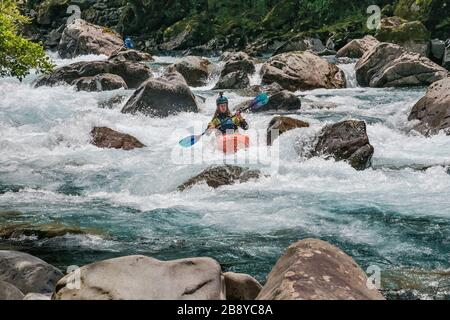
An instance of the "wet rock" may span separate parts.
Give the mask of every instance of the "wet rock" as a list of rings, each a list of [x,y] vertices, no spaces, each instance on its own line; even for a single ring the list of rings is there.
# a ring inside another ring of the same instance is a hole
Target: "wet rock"
[[[198,112],[198,108],[196,100],[188,85],[182,75],[173,69],[169,69],[167,73],[160,78],[150,79],[142,84],[135,92],[127,102],[122,110],[123,113],[129,113],[133,114],[140,113],[150,116],[164,117],[181,112]]]
[[[0,218],[16,217],[21,215],[23,214],[19,211],[11,210],[0,210]]]
[[[302,35],[298,35],[288,40],[275,51],[274,55],[277,55],[283,53],[297,51],[305,51],[310,50],[316,53],[322,52],[328,49],[324,45],[320,39],[306,36]]]
[[[94,127],[91,132],[92,140],[92,144],[100,148],[110,148],[127,150],[131,150],[137,148],[142,148],[146,146],[134,137],[128,134],[121,133],[106,127]]]
[[[112,53],[108,60],[113,61],[118,61],[125,62],[123,61],[144,62],[149,62],[154,61],[153,57],[148,53],[132,49],[128,49],[122,48]]]
[[[67,25],[62,34],[60,42],[58,46],[58,52],[62,58],[71,58],[82,55],[90,54],[105,55],[109,56],[117,50],[123,47],[123,41],[119,34],[107,28],[95,25],[87,22],[81,19],[77,19]]]
[[[215,68],[214,64],[209,61],[208,59],[196,56],[188,56],[183,58],[172,66],[184,77],[189,86],[198,87],[203,86],[207,84],[209,78],[213,72]]]
[[[24,294],[17,288],[13,285],[7,282],[1,281],[0,279],[0,301],[7,300],[22,300],[24,296]]]
[[[361,86],[380,87],[392,87],[415,86],[428,85],[447,76],[447,70],[436,64],[429,59],[418,54],[412,53],[395,44],[389,43],[380,43],[362,57],[356,64],[356,77],[358,82]]]
[[[69,274],[58,282],[53,299],[58,300],[225,300],[225,286],[220,266],[215,260],[208,258],[196,258],[177,260],[167,262],[143,256],[127,256],[98,262],[81,267],[78,271],[81,277],[81,287],[77,289],[72,289],[73,274]]]
[[[348,58],[361,58],[365,53],[369,51],[380,42],[375,37],[371,36],[366,36],[361,39],[356,39],[351,41],[337,52],[336,56],[339,58],[347,57]]]
[[[231,185],[237,182],[242,183],[247,182],[252,179],[257,179],[261,176],[261,172],[258,170],[251,170],[237,166],[226,165],[222,166],[211,167],[205,170],[196,176],[190,179],[186,182],[177,188],[179,191],[183,191],[196,185],[204,183],[213,188],[218,188],[227,185]]]
[[[261,108],[251,110],[254,112],[275,111],[283,110],[284,111],[296,111],[300,109],[302,104],[300,98],[291,92],[287,90],[283,90],[276,93],[271,96],[269,101],[267,105]]]
[[[267,129],[267,145],[272,145],[275,140],[282,134],[288,131],[299,128],[305,128],[310,126],[309,123],[296,119],[288,117],[282,116],[275,116],[270,122]]]
[[[445,44],[446,44],[445,52],[444,54],[443,63],[442,65],[448,70],[450,70],[450,39],[448,39]]]
[[[23,297],[23,300],[36,301],[44,301],[51,300],[51,294],[45,294],[47,295],[36,293],[29,293]]]
[[[213,90],[224,89],[244,89],[250,86],[250,80],[248,76],[245,72],[240,71],[236,71],[227,74],[223,76],[221,76],[219,80],[213,89]]]
[[[230,73],[238,71],[248,74],[252,74],[255,73],[255,65],[252,59],[247,53],[243,52],[225,52],[220,58],[225,64],[221,73],[222,77]]]
[[[103,91],[107,91],[119,89],[123,88],[124,89],[128,89],[127,85],[123,79],[120,76],[112,74],[104,73],[100,74],[90,77],[83,77],[76,80],[71,83],[73,85],[80,91],[96,92]]]
[[[431,46],[430,44],[431,50],[431,59],[438,64],[441,64],[443,61],[444,56],[445,52],[445,42],[441,40],[437,39],[433,39],[432,41],[431,39]]]
[[[29,254],[15,251],[10,251],[0,250],[0,280],[10,283],[26,294],[31,292],[44,294],[53,292],[56,283],[63,275],[59,270],[40,259]]]
[[[426,135],[437,134],[442,130],[450,135],[450,76],[432,84],[428,89],[426,95],[415,104],[409,116],[408,120],[417,120],[420,122],[413,129]]]
[[[94,61],[90,62],[79,62],[58,68],[50,74],[42,77],[38,79],[35,85],[36,87],[43,86],[52,86],[64,84],[74,85],[80,78],[93,77],[103,74],[112,74],[121,77],[125,82],[128,88],[136,88],[152,76],[150,68],[142,63],[127,61],[123,62],[119,61]]]
[[[377,289],[369,289],[367,285],[367,277],[364,272],[353,259],[338,248],[326,242],[315,239],[306,239],[291,245],[279,260],[268,276],[267,281],[256,300],[385,300]]]
[[[36,17],[36,22],[40,25],[46,26],[50,26],[54,20],[60,17],[65,14],[69,0],[53,0],[49,1],[42,1],[37,8]]]
[[[101,101],[98,103],[98,107],[101,108],[112,109],[124,102],[126,98],[126,96],[122,95],[116,95],[118,96],[113,96],[113,97],[103,101]]]
[[[236,273],[228,272],[224,274],[226,289],[226,299],[234,301],[245,300],[255,300],[262,288],[261,284],[254,278],[249,275],[245,274]]]
[[[371,164],[371,160],[374,152],[374,148],[370,143],[367,134],[366,125],[364,121],[354,120],[348,120],[325,126],[320,133],[316,144],[312,153],[313,156],[322,156],[335,158],[338,161],[346,161],[353,167],[358,170],[362,170],[368,168]]]
[[[270,84],[275,82],[282,86],[284,89],[292,91],[301,90],[306,90],[320,88],[334,89],[337,88],[344,88],[346,83],[345,76],[342,70],[311,52],[307,51],[303,52],[298,51],[277,55],[268,60],[263,66],[261,70],[262,80],[263,84]]]

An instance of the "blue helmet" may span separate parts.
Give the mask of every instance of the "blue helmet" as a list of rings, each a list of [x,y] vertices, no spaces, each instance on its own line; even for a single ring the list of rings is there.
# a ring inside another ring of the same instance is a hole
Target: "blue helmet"
[[[227,98],[223,96],[223,92],[221,92],[220,91],[219,96],[216,101],[216,104],[219,105],[224,104],[228,104],[228,100]]]

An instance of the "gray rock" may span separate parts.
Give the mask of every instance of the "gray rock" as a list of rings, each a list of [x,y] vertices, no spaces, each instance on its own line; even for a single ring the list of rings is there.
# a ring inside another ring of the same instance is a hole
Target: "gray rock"
[[[66,276],[58,282],[55,292],[52,298],[56,300],[225,300],[225,285],[220,266],[215,260],[208,258],[195,258],[170,261],[166,262],[143,256],[127,256],[93,263],[82,267],[77,271]],[[78,272],[80,276],[80,288],[75,287],[74,277]]]
[[[235,301],[246,300],[255,300],[262,288],[261,284],[254,278],[249,275],[231,272],[224,273],[226,288],[226,296],[227,300]]]
[[[13,285],[7,282],[3,281],[0,280],[0,301],[7,300],[22,300],[24,296],[24,294],[17,288]]]
[[[169,71],[160,78],[150,79],[142,84],[129,99],[122,110],[123,113],[129,113],[133,114],[140,113],[150,116],[164,117],[181,112],[198,112],[198,108],[196,100],[194,96],[182,75],[173,69]]]
[[[121,88],[128,89],[127,85],[123,79],[120,76],[112,74],[104,73],[100,74],[90,77],[83,77],[78,79],[71,83],[73,85],[80,91],[86,91],[90,92],[99,91],[106,91],[119,89]]]
[[[146,146],[134,137],[128,134],[121,133],[106,127],[94,127],[91,133],[92,139],[91,143],[96,146],[102,148],[110,148],[128,150],[145,147]]]
[[[209,78],[215,69],[214,65],[208,59],[196,56],[186,56],[188,57],[183,57],[180,61],[176,62],[173,66],[185,79],[189,86],[198,87],[203,86],[207,83]]]
[[[348,58],[361,58],[365,53],[369,51],[380,42],[375,37],[371,36],[366,36],[361,39],[356,39],[351,41],[337,52],[336,56],[339,58],[347,57]]]
[[[213,90],[224,89],[244,89],[250,86],[250,80],[248,76],[245,72],[241,71],[233,71],[235,72],[228,73],[223,76],[221,76],[219,80],[213,89]]]
[[[275,116],[270,122],[267,129],[267,144],[268,146],[272,145],[275,140],[282,134],[288,131],[299,128],[304,128],[309,127],[309,123],[296,119],[288,117],[282,116]]]
[[[238,71],[248,74],[252,74],[256,71],[254,62],[247,53],[243,52],[225,52],[220,58],[225,64],[221,72],[222,77],[230,73]]]
[[[252,112],[276,111],[297,111],[301,109],[301,102],[300,98],[291,92],[287,90],[282,90],[270,96],[270,99],[267,105],[261,108],[253,109]]]
[[[267,281],[256,300],[385,300],[377,289],[368,288],[367,277],[364,272],[353,259],[338,248],[326,242],[315,239],[305,239],[290,246],[284,254],[278,261],[268,276]]]
[[[298,35],[288,40],[275,51],[274,55],[277,55],[283,53],[297,51],[305,51],[310,50],[317,53],[322,52],[327,49],[323,44],[321,40],[317,38],[309,37],[302,35]]]
[[[63,275],[58,269],[50,265],[38,258],[28,254],[20,252],[0,250],[0,280],[7,282],[15,286],[25,294],[32,292],[35,293],[44,293],[42,294],[53,292],[56,283]]]
[[[437,39],[433,39],[432,41],[431,39],[431,59],[435,62],[439,64],[441,64],[443,60],[445,52],[445,42],[441,40]]]
[[[33,293],[28,293],[27,295],[23,297],[23,300],[36,301],[44,301],[51,300],[51,294],[43,295],[45,294]]]
[[[450,39],[448,40],[447,40],[445,44],[446,44],[445,52],[442,65],[448,70],[450,70]]]
[[[112,53],[108,60],[113,61],[118,61],[125,62],[123,61],[143,62],[149,62],[154,61],[153,57],[148,53],[132,49],[128,49],[122,48]]]

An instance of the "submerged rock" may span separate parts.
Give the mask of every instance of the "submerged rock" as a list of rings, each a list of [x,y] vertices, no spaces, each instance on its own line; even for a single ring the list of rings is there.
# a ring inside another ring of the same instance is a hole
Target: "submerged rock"
[[[104,74],[100,74],[90,77],[83,77],[76,80],[71,83],[73,85],[78,89],[76,90],[92,92],[97,91],[107,91],[119,89],[123,88],[124,89],[128,89],[127,85],[121,77],[117,75],[106,73],[102,73]]]
[[[100,148],[110,148],[127,150],[131,150],[137,148],[142,148],[146,146],[134,137],[128,134],[121,133],[106,127],[94,127],[91,132],[92,140],[92,144]]]
[[[275,140],[282,134],[288,131],[299,128],[304,128],[309,127],[309,123],[296,119],[288,117],[282,116],[275,116],[270,122],[267,129],[267,144],[268,146],[272,145]]]
[[[413,128],[425,135],[437,134],[442,130],[450,135],[450,76],[432,84],[428,89],[427,94],[415,104],[407,120],[418,120],[420,123]]]
[[[248,76],[245,72],[241,71],[236,71],[227,74],[223,76],[221,76],[219,80],[213,89],[213,90],[224,89],[244,89],[250,86],[250,80]]]
[[[207,84],[209,78],[213,72],[215,68],[213,63],[211,63],[208,59],[196,56],[186,56],[172,66],[184,77],[186,81],[189,86],[198,87],[203,86]]]
[[[81,267],[78,271],[80,276],[80,289],[75,289],[71,286],[73,279],[73,273],[66,276],[58,282],[53,299],[58,300],[225,300],[225,286],[220,266],[215,260],[208,258],[197,258],[177,260],[167,262],[143,256],[127,256],[98,262]]]
[[[447,76],[447,70],[436,64],[429,59],[418,54],[412,53],[395,44],[389,43],[380,43],[374,47],[361,58],[357,63],[355,68],[357,81],[361,86],[380,87],[392,87],[415,86],[428,85]]]
[[[370,143],[367,134],[366,125],[364,121],[354,120],[349,120],[325,126],[320,133],[318,140],[312,152],[312,156],[320,156],[331,157],[339,161],[346,161],[353,167],[358,170],[362,170],[368,168],[371,164],[371,160],[374,153],[374,148]]]
[[[125,62],[123,61],[142,62],[149,62],[154,61],[153,57],[148,53],[132,49],[128,49],[122,48],[112,53],[108,60],[113,61],[118,61]]]
[[[254,278],[251,275],[229,272],[223,274],[224,275],[226,287],[226,299],[231,301],[250,300],[255,300],[262,288],[261,284]]]
[[[40,259],[29,254],[15,251],[10,251],[0,250],[0,280],[7,282],[15,286],[25,294],[32,293],[51,293],[55,288],[56,283],[63,275],[59,270]]]
[[[337,52],[336,56],[339,58],[347,57],[348,58],[361,58],[365,53],[369,51],[380,42],[374,37],[369,35],[361,39],[356,39],[351,41]]]
[[[267,281],[256,300],[385,300],[377,289],[369,289],[367,283],[367,277],[364,272],[353,259],[338,248],[326,242],[315,239],[306,239],[292,244],[278,261],[268,276]]]
[[[21,300],[24,298],[24,294],[17,288],[13,285],[7,282],[3,281],[0,280],[0,301],[7,300]]]
[[[307,51],[298,51],[277,55],[268,60],[263,66],[261,70],[262,80],[263,84],[270,84],[275,82],[282,86],[284,89],[292,91],[301,90],[307,90],[319,88],[333,89],[338,88],[344,88],[346,84],[345,75],[336,65],[331,64],[314,53]]]
[[[237,166],[226,165],[222,166],[211,167],[205,170],[196,176],[190,179],[186,182],[177,188],[179,191],[183,191],[193,186],[198,184],[205,183],[209,186],[213,188],[217,188],[226,185],[231,185],[237,182],[242,183],[247,182],[252,179],[257,179],[261,176],[261,172],[258,170],[251,170]]]

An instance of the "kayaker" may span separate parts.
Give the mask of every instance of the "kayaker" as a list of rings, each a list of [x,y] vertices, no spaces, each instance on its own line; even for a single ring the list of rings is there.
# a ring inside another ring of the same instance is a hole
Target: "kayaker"
[[[134,47],[134,46],[133,42],[129,36],[125,36],[124,41],[124,47],[127,49],[133,49]]]
[[[232,115],[229,109],[228,99],[221,92],[218,97],[216,101],[217,108],[215,112],[214,116],[208,127],[209,130],[215,129],[219,130],[223,134],[227,134],[236,132],[240,127],[244,130],[248,130],[249,126],[238,110],[235,115]]]

